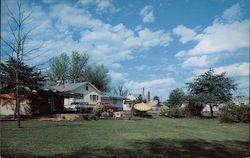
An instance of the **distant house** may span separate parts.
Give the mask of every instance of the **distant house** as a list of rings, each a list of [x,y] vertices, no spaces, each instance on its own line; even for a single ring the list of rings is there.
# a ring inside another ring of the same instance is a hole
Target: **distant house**
[[[117,107],[119,111],[120,110],[123,110],[124,102],[126,99],[126,97],[119,96],[110,94],[104,94],[101,98],[101,102],[103,103],[107,103],[114,107]]]
[[[53,89],[62,92],[75,93],[79,94],[78,97],[66,98],[64,100],[64,105],[69,105],[73,102],[87,102],[91,105],[96,105],[96,103],[101,102],[101,98],[102,92],[98,89],[92,84],[89,82],[82,82],[78,83],[67,83],[63,85],[57,86],[51,86],[50,89]]]
[[[250,101],[249,95],[248,97],[246,96],[234,96],[232,99],[233,102],[237,105],[245,104],[245,105],[249,104],[249,99]]]

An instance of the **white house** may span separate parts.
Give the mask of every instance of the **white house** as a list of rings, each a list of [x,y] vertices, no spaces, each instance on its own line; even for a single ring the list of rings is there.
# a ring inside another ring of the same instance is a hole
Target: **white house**
[[[82,82],[78,83],[67,83],[63,85],[57,86],[52,86],[51,88],[56,90],[59,91],[64,92],[68,92],[80,94],[80,97],[76,98],[65,98],[64,101],[64,106],[70,105],[73,102],[87,102],[91,105],[95,105],[100,102],[101,102],[101,98],[102,92],[98,89],[92,84],[89,82]]]

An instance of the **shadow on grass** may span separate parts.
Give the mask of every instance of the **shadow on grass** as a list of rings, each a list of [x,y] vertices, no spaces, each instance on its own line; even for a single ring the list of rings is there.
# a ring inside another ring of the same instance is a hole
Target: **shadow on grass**
[[[129,146],[129,149],[106,147],[100,149],[96,149],[87,147],[83,147],[81,150],[65,155],[60,154],[52,156],[38,156],[32,155],[28,153],[24,153],[16,155],[11,155],[11,153],[5,153],[2,151],[3,157],[18,157],[33,158],[31,157],[42,158],[50,157],[59,158],[104,158],[164,158],[168,157],[173,158],[197,158],[195,157],[204,158],[223,158],[227,157],[234,158],[241,158],[249,157],[249,142],[237,141],[216,141],[194,140],[180,140],[156,139],[157,140],[139,141],[135,142]]]

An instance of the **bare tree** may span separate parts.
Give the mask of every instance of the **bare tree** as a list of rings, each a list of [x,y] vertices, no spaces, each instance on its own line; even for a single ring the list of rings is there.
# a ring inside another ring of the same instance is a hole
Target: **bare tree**
[[[128,95],[129,91],[124,85],[122,82],[121,84],[120,84],[117,86],[113,88],[113,93],[116,95],[126,97]]]
[[[16,59],[15,76],[15,82],[16,86],[15,90],[16,94],[16,105],[14,117],[17,115],[17,125],[19,129],[20,127],[20,101],[19,90],[20,86],[19,81],[19,66],[18,66],[20,62],[24,61],[24,57],[28,56],[29,55],[33,52],[39,49],[41,47],[31,48],[27,49],[26,45],[27,47],[28,42],[31,38],[31,33],[34,28],[33,26],[32,28],[28,26],[30,17],[31,17],[32,13],[32,11],[27,11],[21,2],[22,1],[17,1],[17,11],[16,13],[8,7],[7,3],[6,6],[8,13],[8,18],[9,16],[8,23],[9,31],[6,37],[1,36],[1,40],[5,46],[5,48],[8,48],[6,53],[9,57],[13,57]]]

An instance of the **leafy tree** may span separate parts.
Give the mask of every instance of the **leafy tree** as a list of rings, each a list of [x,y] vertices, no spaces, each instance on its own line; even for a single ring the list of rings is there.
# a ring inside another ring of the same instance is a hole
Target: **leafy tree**
[[[23,6],[21,1],[17,1],[17,10],[13,11],[9,9],[8,5],[6,5],[6,7],[8,11],[8,18],[9,16],[8,22],[9,30],[5,37],[4,35],[6,34],[1,34],[1,54],[5,49],[5,53],[10,57],[15,57],[15,83],[16,99],[17,121],[17,125],[19,129],[20,127],[20,119],[19,115],[20,111],[19,84],[19,77],[20,79],[19,72],[20,68],[18,66],[23,62],[25,57],[27,58],[33,54],[31,58],[34,58],[34,55],[40,47],[33,47],[27,48],[28,42],[31,38],[31,33],[34,28],[30,27],[30,22],[29,20],[32,14],[32,11],[27,11]]]
[[[83,77],[83,80],[88,81],[94,85],[97,88],[101,91],[104,92],[109,92],[110,90],[109,83],[110,85],[110,79],[108,73],[109,72],[107,68],[103,65],[92,65],[87,67]]]
[[[202,113],[201,113],[204,107],[204,98],[203,98],[198,95],[194,95],[190,93],[188,93],[185,98],[186,105],[188,105],[185,108],[185,112],[186,116],[190,117],[195,116],[202,116]]]
[[[178,88],[175,89],[170,92],[170,93],[168,101],[169,105],[173,107],[180,107],[184,101],[185,99],[185,94],[183,90],[184,89]]]
[[[59,56],[54,57],[51,62],[50,65],[50,69],[48,72],[48,74],[50,81],[55,82],[59,81],[63,83],[63,84],[67,81],[75,82],[88,81],[92,83],[94,85],[100,90],[104,92],[108,92],[110,89],[109,85],[110,83],[110,79],[108,75],[108,69],[103,65],[95,65],[87,66],[87,63],[89,58],[87,54],[85,53],[82,55],[75,51],[73,51],[70,59],[68,55],[64,53]],[[71,63],[69,62],[71,59]]]
[[[53,81],[57,82],[58,81],[62,82],[63,84],[67,81],[68,77],[69,69],[69,60],[70,62],[68,55],[65,53],[63,53],[59,56],[57,56],[52,58],[52,63],[51,61],[50,66],[49,77],[51,81]]]
[[[127,96],[129,91],[124,85],[125,84],[119,84],[118,86],[113,88],[113,93],[116,95],[126,97]]]
[[[73,51],[71,55],[71,62],[69,72],[69,77],[72,83],[73,81],[73,83],[80,82],[81,80],[81,76],[83,75],[86,68],[86,66],[88,62],[89,57],[87,53],[80,54],[76,51]]]
[[[236,90],[237,86],[231,78],[227,77],[225,72],[220,74],[215,74],[213,69],[210,69],[210,70],[199,76],[192,82],[191,83],[187,83],[189,93],[199,98],[201,98],[201,100],[199,100],[205,104],[209,104],[211,113],[211,117],[213,117],[213,106],[219,104],[219,103],[223,103],[231,101],[232,97],[232,90]]]

